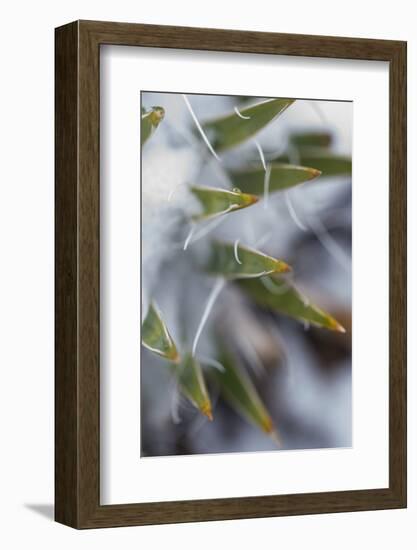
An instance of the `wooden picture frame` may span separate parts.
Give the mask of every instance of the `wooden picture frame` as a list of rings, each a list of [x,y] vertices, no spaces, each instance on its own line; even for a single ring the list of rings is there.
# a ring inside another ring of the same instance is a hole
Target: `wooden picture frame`
[[[406,507],[406,42],[328,37],[87,21],[77,21],[56,29],[56,313],[55,427],[56,471],[55,521],[77,528],[92,528],[340,512]],[[389,332],[390,336],[389,393],[389,488],[379,489],[235,498],[114,505],[100,505],[99,490],[100,485],[99,450],[100,441],[99,266],[99,58],[100,46],[105,44],[330,58],[389,61],[390,97],[390,168],[390,240],[389,247],[390,273]]]

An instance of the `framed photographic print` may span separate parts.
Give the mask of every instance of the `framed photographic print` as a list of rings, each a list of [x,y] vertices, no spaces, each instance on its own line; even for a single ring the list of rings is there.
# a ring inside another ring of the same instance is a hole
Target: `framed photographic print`
[[[56,520],[75,529],[396,508],[406,507],[406,46],[404,42],[84,21],[76,21],[56,29]]]

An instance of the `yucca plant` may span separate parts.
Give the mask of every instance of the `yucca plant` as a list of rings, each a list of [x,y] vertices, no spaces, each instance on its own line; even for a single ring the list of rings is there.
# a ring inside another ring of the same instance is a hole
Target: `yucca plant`
[[[272,438],[276,445],[280,445],[279,420],[270,413],[251,372],[247,369],[236,344],[240,324],[225,326],[212,312],[220,302],[225,309],[237,302],[249,312],[253,309],[291,318],[306,328],[311,325],[325,331],[346,333],[343,324],[319,304],[315,304],[296,283],[297,273],[290,258],[267,254],[262,245],[269,233],[277,241],[286,237],[278,222],[273,203],[280,196],[290,210],[294,223],[303,226],[295,211],[288,192],[298,186],[301,195],[304,185],[313,186],[327,177],[350,176],[352,159],[332,153],[332,135],[327,132],[291,133],[281,151],[275,152],[258,141],[258,134],[277,127],[286,112],[290,112],[296,102],[286,98],[268,99],[234,98],[235,104],[229,113],[205,120],[195,114],[190,96],[177,96],[185,104],[188,121],[186,131],[166,122],[167,107],[146,105],[144,95],[141,111],[142,181],[142,296],[143,316],[141,338],[143,347],[159,358],[160,368],[166,370],[173,381],[173,391],[207,419],[216,422],[215,396],[218,404],[227,403],[242,419]],[[172,284],[176,279],[175,289],[164,291],[170,295],[167,311],[159,304],[157,296],[160,285]],[[196,284],[199,290],[193,294],[194,312],[185,307],[185,297]],[[225,222],[230,223],[232,239],[228,238]],[[145,398],[152,403],[152,387]],[[257,329],[263,330],[262,320]]]

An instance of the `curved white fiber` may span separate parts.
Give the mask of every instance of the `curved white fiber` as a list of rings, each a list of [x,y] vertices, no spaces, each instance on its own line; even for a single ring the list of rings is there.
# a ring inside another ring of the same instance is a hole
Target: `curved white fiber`
[[[290,215],[297,227],[303,231],[308,231],[308,228],[302,223],[297,214],[292,203],[290,195],[290,191],[286,190],[284,194],[286,205],[290,214]]]
[[[239,110],[237,106],[236,107],[235,105],[234,110],[238,117],[244,120],[250,120],[251,117],[249,116],[242,115]]]
[[[195,231],[196,227],[197,226],[193,225],[192,226],[188,234],[183,246],[183,250],[186,251],[191,240]]]
[[[210,151],[215,158],[220,162],[221,160],[220,158],[214,150],[207,137],[194,112],[189,101],[187,96],[185,94],[181,94],[187,107],[190,113],[199,132],[207,146]]]
[[[216,282],[209,296],[208,300],[197,330],[193,343],[192,350],[192,355],[194,358],[199,338],[201,335],[202,331],[217,298],[223,288],[225,284],[225,280],[223,278],[219,278]]]
[[[249,279],[254,278],[263,277],[263,276],[271,273],[271,271],[264,271],[262,272],[261,272],[253,274],[239,274],[238,279]]]
[[[240,343],[240,345],[249,360],[248,363],[255,373],[258,376],[264,373],[265,369],[261,359],[253,343],[249,338],[245,338],[239,333],[237,333],[237,338]]]
[[[199,230],[201,231],[196,232],[194,238],[194,232],[187,237],[188,243],[187,241],[187,246],[196,242],[205,236],[221,224],[226,218],[224,215],[235,209],[238,205],[232,203],[227,209],[212,216],[210,216],[210,222],[204,227]]]
[[[264,208],[266,209],[268,208],[269,194],[269,187],[271,171],[271,164],[268,164],[266,170],[265,169],[264,188]]]
[[[236,239],[235,243],[234,241],[234,255],[235,259],[238,264],[242,265],[242,263],[239,258],[238,253],[239,239]]]
[[[262,149],[258,141],[256,140],[254,140],[254,142],[260,156],[261,162],[265,171],[267,170],[265,161],[265,157]]]
[[[207,357],[203,356],[199,356],[198,359],[200,362],[208,366],[210,366],[220,371],[221,372],[225,372],[225,369],[223,365],[218,361],[214,359]]]
[[[316,237],[323,246],[328,252],[342,267],[348,271],[352,270],[351,269],[351,259],[347,256],[343,250],[330,235],[325,227],[320,220],[316,217],[310,216],[308,221],[309,225],[314,233]]]

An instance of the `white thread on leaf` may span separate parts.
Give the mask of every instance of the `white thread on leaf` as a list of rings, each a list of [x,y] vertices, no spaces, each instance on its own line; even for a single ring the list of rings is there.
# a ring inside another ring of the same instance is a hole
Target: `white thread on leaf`
[[[196,232],[194,237],[194,232],[196,228],[194,225],[192,230],[188,236],[186,242],[187,247],[191,244],[196,242],[205,236],[213,230],[218,226],[226,219],[224,215],[235,209],[239,205],[235,204],[232,204],[225,210],[209,217],[209,223],[199,231]],[[186,248],[183,249],[186,250]]]
[[[265,161],[265,157],[262,149],[258,141],[256,140],[254,140],[254,142],[260,156],[261,162],[265,171],[267,170]]]
[[[271,171],[271,164],[268,164],[268,165],[265,171],[264,184],[264,208],[266,209],[268,208],[269,192],[269,187]]]
[[[221,160],[213,148],[205,133],[196,116],[192,108],[187,96],[185,94],[181,94],[187,107],[190,113],[199,132],[207,146],[210,151],[216,159],[220,162]]]
[[[238,109],[237,105],[236,107],[235,105],[234,110],[237,115],[238,116],[242,119],[246,120],[250,120],[251,117],[249,116],[242,115]]]
[[[234,255],[235,259],[238,264],[242,265],[242,263],[239,258],[238,253],[239,239],[236,239],[235,243],[234,244]]]
[[[192,355],[194,358],[199,338],[201,335],[203,329],[212,309],[217,298],[223,288],[225,284],[225,280],[223,278],[219,278],[216,282],[210,294],[204,311],[197,330],[194,340],[192,348]]]
[[[238,274],[240,275],[236,278],[246,279],[262,277],[265,275],[272,273],[271,271],[264,271],[262,272],[261,272],[253,274]]]

